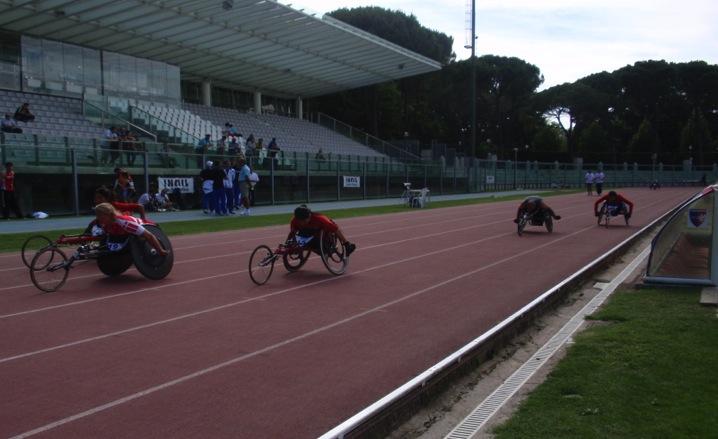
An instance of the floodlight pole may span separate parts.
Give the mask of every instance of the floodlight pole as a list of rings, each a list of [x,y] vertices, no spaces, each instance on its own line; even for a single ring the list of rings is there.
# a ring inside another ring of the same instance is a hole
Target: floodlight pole
[[[471,126],[471,155],[472,161],[476,156],[477,118],[476,113],[476,61],[475,57],[476,51],[476,0],[472,0],[472,10],[471,15],[472,19],[471,28],[472,29],[471,36]]]

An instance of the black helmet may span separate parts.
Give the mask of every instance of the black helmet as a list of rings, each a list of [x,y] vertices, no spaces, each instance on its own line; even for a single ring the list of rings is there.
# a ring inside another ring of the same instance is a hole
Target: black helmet
[[[310,209],[304,204],[302,204],[294,210],[294,217],[300,220],[304,220],[308,219],[311,215],[312,213]]]
[[[608,194],[609,197],[613,197],[617,196],[617,192],[615,191],[610,191]]]

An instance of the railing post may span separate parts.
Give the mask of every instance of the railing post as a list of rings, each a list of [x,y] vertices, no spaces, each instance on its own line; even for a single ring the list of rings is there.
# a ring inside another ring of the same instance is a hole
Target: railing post
[[[440,194],[443,195],[444,191],[443,189],[444,185],[444,165],[440,166]]]
[[[390,175],[391,163],[391,158],[389,158],[389,162],[387,166],[387,164],[385,159],[384,158],[384,162],[386,169],[385,192],[386,197],[389,198],[389,193],[390,195],[389,188]]]
[[[363,163],[362,176],[363,200],[367,198],[367,163],[368,157],[365,157],[365,159]]]
[[[148,161],[149,155],[145,147],[145,150],[143,154],[143,162],[144,160],[143,166],[144,176],[145,186],[145,190],[148,194],[149,192],[149,165]]]
[[[275,180],[274,176],[275,172],[274,158],[270,158],[270,177],[271,185],[270,183],[271,189],[271,204],[274,205],[275,203]]]
[[[310,174],[309,157],[309,153],[305,151],[305,163],[306,185],[306,201],[308,205],[310,202]]]
[[[340,177],[341,158],[340,154],[337,158],[337,169],[336,173],[337,193],[337,201],[341,200],[341,188]]]
[[[75,149],[71,149],[70,153],[71,155],[72,170],[73,178],[73,196],[74,212],[77,217],[80,213],[79,192],[79,179],[78,174],[76,153]]]

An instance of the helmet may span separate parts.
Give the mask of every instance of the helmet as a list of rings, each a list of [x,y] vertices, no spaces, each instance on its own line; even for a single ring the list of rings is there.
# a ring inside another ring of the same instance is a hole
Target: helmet
[[[312,214],[311,210],[305,205],[303,204],[299,206],[294,210],[294,217],[300,220],[305,220],[309,218]]]
[[[617,192],[615,191],[610,191],[608,194],[609,197],[615,197],[617,196]]]

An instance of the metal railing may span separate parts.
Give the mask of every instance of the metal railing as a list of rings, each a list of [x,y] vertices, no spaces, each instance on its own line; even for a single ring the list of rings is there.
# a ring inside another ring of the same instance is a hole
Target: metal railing
[[[421,157],[411,152],[378,138],[328,115],[318,112],[314,116],[309,118],[308,120],[329,129],[354,141],[369,147],[382,154],[404,161],[421,161]]]
[[[105,109],[93,103],[86,99],[83,98],[82,105],[83,116],[94,123],[99,125],[104,128],[115,127],[123,127],[131,131],[137,132],[141,135],[151,138],[155,142],[157,142],[157,135],[148,130],[125,119],[121,115],[114,113],[108,109]]]
[[[415,188],[428,187],[433,195],[527,189],[577,188],[583,186],[584,167],[574,164],[525,162],[521,163],[479,160],[447,167],[439,163],[408,163],[386,157],[346,156],[337,155],[321,160],[310,154],[282,151],[274,158],[265,153],[248,155],[247,160],[251,168],[259,174],[261,180],[256,190],[258,204],[272,204],[400,197],[407,181]],[[184,195],[187,209],[198,205],[201,186],[196,180],[201,169],[209,159],[215,162],[231,161],[237,157],[210,152],[201,155],[193,153],[189,146],[147,142],[131,145],[119,141],[113,148],[105,141],[91,141],[85,144],[71,143],[52,146],[43,145],[38,136],[1,135],[0,140],[0,158],[2,162],[13,161],[18,175],[18,189],[21,201],[26,210],[40,210],[51,213],[77,214],[90,207],[92,200],[88,195],[99,185],[114,183],[114,168],[125,167],[135,178],[139,197],[157,177],[182,177],[193,179],[194,193]],[[698,185],[704,179],[709,183],[718,180],[718,167],[699,169],[667,166],[657,167],[621,164],[614,166],[604,165],[607,187],[646,186],[655,179],[663,185]],[[80,194],[78,199],[73,199],[72,193]]]
[[[136,106],[129,106],[128,110],[130,119],[134,122],[143,125],[148,129],[157,132],[160,139],[170,143],[175,143],[196,145],[200,139],[192,134],[144,110]]]

